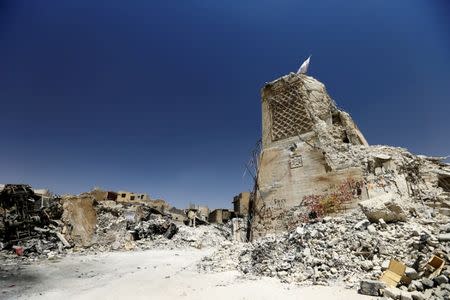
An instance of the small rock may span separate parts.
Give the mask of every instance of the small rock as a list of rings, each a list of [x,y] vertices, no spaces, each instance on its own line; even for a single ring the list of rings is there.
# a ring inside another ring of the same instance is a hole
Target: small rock
[[[440,275],[434,278],[434,282],[438,285],[445,284],[449,282],[449,279],[444,275]]]
[[[383,261],[381,265],[381,268],[384,272],[384,270],[388,269],[390,261],[388,260],[384,260],[386,261]]]
[[[365,260],[361,262],[360,265],[363,270],[368,271],[372,270],[373,266],[373,265],[372,261],[366,260]]]
[[[376,167],[374,171],[375,175],[379,175],[383,173],[383,169],[380,167]]]
[[[303,255],[308,257],[311,256],[311,252],[310,248],[305,248],[303,251]]]
[[[402,291],[401,290],[397,288],[388,287],[386,288],[381,290],[383,296],[393,299],[397,299],[401,297]]]
[[[426,299],[430,299],[433,293],[433,290],[431,289],[427,289],[423,294],[425,298]]]
[[[387,225],[383,218],[381,218],[377,221],[379,222],[381,228],[386,229],[387,227]]]
[[[421,281],[425,289],[426,288],[431,288],[435,285],[434,284],[433,280],[432,280],[428,278],[422,278],[422,280]]]
[[[437,247],[439,244],[438,240],[434,239],[428,239],[427,242],[428,245],[432,247]]]
[[[410,283],[415,286],[416,290],[421,291],[425,290],[424,289],[423,285],[420,281],[416,280],[414,280]]]
[[[410,267],[407,267],[405,271],[406,276],[407,276],[411,279],[413,280],[419,278],[418,272],[414,269]]]
[[[440,229],[441,231],[445,232],[450,233],[450,224],[447,224],[440,227]]]
[[[413,300],[411,293],[407,292],[402,292],[400,296],[400,300]]]
[[[355,229],[360,230],[367,228],[367,227],[370,223],[370,221],[366,219],[363,220],[357,223],[354,227]]]
[[[375,226],[371,225],[370,224],[367,228],[368,232],[372,234],[376,233],[377,232]]]
[[[291,268],[291,264],[287,262],[284,262],[280,265],[279,270],[289,270]]]
[[[438,240],[442,242],[442,241],[446,242],[444,241],[450,241],[450,233],[447,233],[443,234],[439,234],[438,236]]]
[[[332,253],[332,258],[335,260],[339,260],[339,256],[334,250]]]
[[[386,284],[382,282],[375,280],[362,280],[360,283],[360,288],[359,293],[364,294],[362,295],[379,296],[380,294],[380,290],[386,288]]]
[[[446,290],[450,292],[450,285],[448,282],[447,284],[443,284],[440,286],[441,288]]]
[[[424,294],[420,293],[422,292],[416,291],[412,291],[414,292],[411,292],[412,299],[415,300],[425,300],[425,298]]]
[[[304,233],[304,227],[300,226],[299,225],[296,229],[296,233],[300,235],[303,235]]]
[[[307,267],[305,271],[304,270],[305,275],[307,275],[309,277],[313,275],[314,275],[314,269],[311,267]]]
[[[412,292],[417,290],[415,285],[411,283],[408,285],[408,287],[407,291]]]
[[[435,289],[434,288],[433,293],[437,298],[438,296],[438,299],[446,299],[444,298],[446,295],[448,300],[448,292],[441,289]]]

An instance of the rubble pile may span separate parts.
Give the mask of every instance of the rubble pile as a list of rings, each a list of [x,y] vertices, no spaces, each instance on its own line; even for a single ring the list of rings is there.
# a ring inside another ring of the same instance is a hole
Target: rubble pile
[[[7,184],[0,193],[0,250],[5,249],[11,249],[15,254],[20,256],[25,255],[33,257],[39,255],[50,258],[54,257],[55,253],[62,252],[64,248],[69,246],[68,242],[61,233],[63,230],[63,222],[60,221],[63,211],[58,198],[44,207],[39,195],[36,195],[30,186],[22,184]]]
[[[60,199],[54,199],[51,206],[46,209],[46,215],[50,219],[45,223],[39,223],[40,227],[35,226],[31,229],[32,233],[29,237],[11,241],[11,245],[1,244],[2,256],[12,258],[34,259],[41,258],[51,258],[75,252],[89,252],[161,248],[167,249],[191,247],[200,248],[216,247],[231,237],[231,226],[222,224],[192,227],[187,226],[180,222],[174,221],[171,215],[163,213],[152,205],[124,203],[109,200],[97,201],[89,192],[76,196],[65,196]]]
[[[377,280],[392,258],[407,264],[407,274],[413,279],[419,279],[419,269],[433,254],[441,256],[448,264],[450,260],[450,218],[435,212],[427,206],[417,204],[415,209],[405,222],[394,222],[388,223],[381,219],[374,223],[370,222],[362,211],[357,209],[335,217],[326,217],[311,223],[304,223],[288,233],[267,236],[249,244],[225,244],[209,257],[205,257],[199,265],[199,270],[211,272],[237,269],[247,276],[263,276],[276,277],[285,282],[304,284],[330,285],[343,282],[349,288],[358,288],[361,280]],[[407,290],[423,292],[418,283],[414,280],[412,285],[403,288]],[[450,272],[448,266],[442,273],[446,277]],[[447,280],[443,279],[445,289]],[[427,295],[434,292],[431,288]]]
[[[114,201],[103,201],[96,204],[97,218],[95,232],[91,241],[91,246],[93,250],[103,251],[125,249],[131,249],[132,247],[131,243],[132,239],[132,235],[128,230],[128,226],[129,222],[126,218],[123,205],[119,204]]]
[[[13,252],[9,251],[5,248],[3,255],[10,257],[25,257],[29,259],[45,258],[52,259],[58,255],[66,253],[67,241],[65,241],[63,236],[59,232],[60,228],[52,225],[47,228],[42,228],[36,227],[33,229],[37,232],[33,236],[22,241],[17,245],[12,246]]]
[[[178,226],[174,223],[169,215],[164,214],[152,207],[144,205],[123,204],[112,201],[102,201],[97,203],[93,206],[96,212],[96,218],[95,227],[88,245],[75,243],[75,248],[89,249],[96,251],[127,250],[131,250],[137,248],[143,248],[138,246],[147,244],[151,245],[153,240],[159,240],[159,236],[163,240],[170,240],[178,233]]]
[[[135,241],[136,247],[140,249],[150,249],[154,248],[175,249],[186,248],[191,247],[199,249],[206,248],[212,248],[217,247],[229,242],[231,238],[231,230],[229,225],[225,224],[218,224],[193,227],[180,224],[178,227],[178,232],[170,239],[165,238],[163,235],[157,235],[141,240]]]

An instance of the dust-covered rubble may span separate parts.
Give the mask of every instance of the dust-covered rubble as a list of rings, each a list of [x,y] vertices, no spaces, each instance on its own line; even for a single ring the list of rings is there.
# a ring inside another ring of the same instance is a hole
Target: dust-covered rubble
[[[231,238],[231,224],[219,224],[200,226],[194,228],[187,226],[181,222],[174,221],[171,216],[144,204],[125,204],[114,201],[96,201],[88,192],[77,196],[67,196],[54,200],[54,204],[59,212],[57,216],[61,219],[52,220],[46,225],[42,227],[35,227],[33,236],[16,241],[13,247],[4,247],[0,252],[0,259],[5,260],[22,261],[26,263],[41,259],[52,259],[75,253],[93,253],[109,251],[121,251],[155,249],[170,249],[191,247],[199,249],[203,248],[216,247]]]
[[[198,266],[200,271],[211,272],[238,269],[246,276],[253,277],[261,276],[278,277],[281,281],[305,285],[323,285],[344,284],[350,288],[359,288],[361,280],[378,280],[391,258],[398,260],[409,266],[407,271],[414,279],[414,272],[436,253],[450,263],[450,243],[439,241],[439,236],[448,232],[450,218],[444,215],[436,214],[428,206],[417,204],[416,210],[409,214],[406,222],[370,222],[359,208],[337,217],[326,217],[319,221],[311,223],[306,223],[287,233],[268,236],[248,244],[229,243],[221,247],[209,257],[205,257]],[[443,271],[444,276],[439,285],[433,280],[431,286],[435,290],[445,289],[450,271],[448,267]],[[409,286],[404,286],[405,290],[422,292],[425,288],[417,289],[415,281]]]

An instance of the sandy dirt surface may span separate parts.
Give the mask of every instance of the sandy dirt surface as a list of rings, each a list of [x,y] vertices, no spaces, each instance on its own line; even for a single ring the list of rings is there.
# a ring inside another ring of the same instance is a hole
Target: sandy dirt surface
[[[371,299],[371,297],[359,295],[353,290],[348,290],[338,286],[332,287],[315,286],[311,287],[301,287],[283,284],[272,278],[265,278],[254,280],[242,278],[239,273],[234,271],[210,274],[198,273],[196,265],[201,258],[213,250],[150,250],[139,252],[123,252],[105,253],[97,255],[71,256],[55,261],[46,261],[26,266],[13,272],[5,272],[4,267],[0,277],[0,299],[137,299],[244,299],[349,299]]]

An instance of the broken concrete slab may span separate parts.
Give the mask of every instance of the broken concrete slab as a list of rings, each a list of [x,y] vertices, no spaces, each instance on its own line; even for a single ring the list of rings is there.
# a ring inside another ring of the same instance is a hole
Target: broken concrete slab
[[[407,217],[407,213],[399,199],[389,194],[385,194],[387,195],[377,197],[372,199],[363,201],[358,204],[363,212],[366,216],[370,222],[378,222],[379,219],[382,219],[386,222],[406,221]]]

